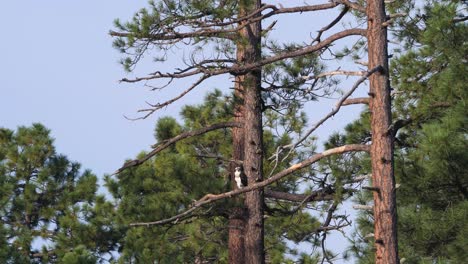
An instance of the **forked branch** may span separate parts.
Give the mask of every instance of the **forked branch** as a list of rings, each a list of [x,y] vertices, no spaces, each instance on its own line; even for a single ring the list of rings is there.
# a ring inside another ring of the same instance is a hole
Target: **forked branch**
[[[283,149],[289,148],[292,150],[291,151],[295,148],[305,140],[319,127],[327,120],[335,115],[340,109],[343,104],[347,99],[347,98],[353,94],[353,93],[359,86],[362,83],[370,76],[374,73],[381,70],[383,66],[378,66],[366,72],[362,77],[358,79],[350,90],[344,95],[342,97],[337,103],[335,106],[335,108],[324,117],[320,120],[310,129],[305,134],[305,135],[296,142],[295,143],[283,146]],[[274,155],[278,155],[280,153],[278,153]]]
[[[156,111],[164,107],[169,105],[178,100],[187,94],[194,89],[210,76],[209,75],[205,75],[200,78],[187,89],[177,96],[169,100],[162,103],[158,103],[154,105],[151,105],[151,108],[138,110],[138,112],[147,112],[143,117],[137,118],[140,119],[145,119]]]

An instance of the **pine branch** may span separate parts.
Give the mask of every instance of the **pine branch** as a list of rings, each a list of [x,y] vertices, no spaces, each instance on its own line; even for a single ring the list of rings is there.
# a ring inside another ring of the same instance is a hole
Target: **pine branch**
[[[317,36],[315,37],[313,42],[319,42],[321,41],[321,37],[323,33],[330,29],[334,26],[347,14],[349,10],[349,6],[345,6],[345,7],[337,17],[330,23],[326,26],[320,29],[318,32]]]
[[[354,98],[346,99],[344,102],[343,100],[342,106],[357,104],[369,104],[369,98],[367,97],[364,97],[360,98]]]
[[[197,68],[193,70],[176,73],[165,73],[157,72],[145,77],[139,77],[132,79],[125,78],[120,80],[123,82],[127,82],[131,83],[150,80],[166,78],[183,78],[201,74],[205,74],[210,76],[215,76],[229,73],[233,75],[241,75],[253,70],[261,68],[263,66],[282,60],[290,58],[294,58],[306,55],[315,52],[324,48],[336,41],[346,37],[358,35],[361,36],[366,36],[367,32],[365,29],[356,28],[342,31],[334,34],[319,43],[294,50],[281,53],[273,56],[267,57],[254,63],[242,65],[235,65],[228,67],[213,69],[205,69]]]
[[[303,78],[305,81],[313,79],[317,79],[328,76],[342,75],[349,76],[364,76],[366,75],[366,71],[349,71],[337,70],[335,71],[326,72],[313,76],[303,76]]]
[[[359,151],[369,151],[370,147],[367,145],[352,144],[334,148],[325,151],[314,155],[308,159],[294,165],[278,173],[267,179],[243,188],[219,194],[208,194],[199,200],[193,203],[192,207],[185,211],[179,214],[169,218],[153,222],[135,223],[130,224],[130,226],[141,226],[160,225],[179,221],[185,218],[199,208],[205,205],[222,199],[229,198],[251,191],[263,188],[289,175],[314,163],[328,156],[350,152]]]
[[[334,191],[330,189],[326,189],[314,191],[310,194],[292,194],[292,193],[276,191],[268,189],[265,189],[265,197],[270,198],[292,202],[307,202],[322,201],[326,201],[333,200],[335,196],[334,195]]]
[[[289,152],[283,160],[285,160],[294,149],[305,140],[319,127],[326,121],[330,118],[334,116],[340,109],[343,104],[347,99],[359,86],[362,83],[370,76],[374,73],[381,70],[383,66],[377,66],[369,71],[356,81],[352,88],[339,100],[335,106],[336,107],[324,117],[320,120],[310,129],[305,133],[305,135],[296,142],[292,144],[287,145],[280,147],[274,155],[270,159],[278,157],[281,150],[289,148],[290,150]]]
[[[237,122],[223,122],[206,127],[196,130],[185,132],[174,137],[163,141],[153,146],[154,149],[143,157],[139,159],[137,159],[127,162],[112,175],[118,174],[129,168],[138,166],[157,154],[158,153],[179,141],[191,137],[200,135],[214,130],[231,127],[242,127],[242,124]]]
[[[339,3],[343,4],[357,11],[364,13],[366,12],[366,8],[354,2],[352,2],[348,0],[333,0]]]
[[[187,94],[194,89],[210,76],[208,75],[204,75],[194,83],[187,89],[177,96],[167,101],[153,105],[150,106],[153,108],[137,110],[139,111],[137,112],[146,112],[148,113],[144,116],[136,119],[145,119],[156,111],[164,107],[169,105],[178,100]]]
[[[333,8],[341,4],[347,5],[351,2],[345,1],[336,1],[326,4],[310,5],[287,8],[278,8],[274,5],[265,5],[247,15],[227,22],[219,22],[207,23],[200,20],[196,21],[201,29],[191,32],[177,32],[174,30],[174,26],[185,26],[181,21],[175,21],[172,27],[164,28],[159,28],[165,32],[154,34],[138,34],[126,32],[109,31],[109,35],[115,37],[130,37],[143,39],[146,41],[163,41],[168,40],[172,41],[192,38],[209,37],[229,39],[235,39],[235,34],[247,26],[273,16],[275,15],[307,12],[324,10]],[[211,29],[214,27],[225,27],[234,25],[237,24],[241,24],[238,26],[233,28],[223,29]],[[263,15],[260,15],[262,11],[267,10],[268,8],[273,10]]]

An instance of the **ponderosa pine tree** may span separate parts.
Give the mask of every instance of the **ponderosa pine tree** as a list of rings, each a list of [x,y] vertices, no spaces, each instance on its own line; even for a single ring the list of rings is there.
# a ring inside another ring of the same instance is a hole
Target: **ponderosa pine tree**
[[[467,121],[466,100],[467,96],[466,81],[467,28],[465,22],[466,18],[466,5],[460,2],[450,1],[437,2],[425,1],[422,10],[414,10],[414,2],[408,1],[407,6],[397,7],[412,15],[398,21],[394,32],[401,42],[405,43],[405,49],[394,54],[391,73],[394,104],[393,112],[396,121],[392,125],[395,136],[395,171],[398,184],[398,228],[400,259],[406,263],[461,263],[467,258],[466,251],[461,249],[467,246],[466,236],[468,228],[465,220],[467,216],[467,192],[468,184],[466,175],[467,153],[466,125]],[[359,222],[359,230],[354,246],[354,250],[360,263],[373,263],[372,227],[374,217],[367,213],[362,213]],[[364,121],[367,117],[367,112],[363,118],[348,127],[345,138],[358,138],[364,141],[369,135],[369,124]],[[368,192],[361,197],[361,202],[368,202],[370,198]],[[368,160],[358,166],[369,169]]]
[[[169,147],[140,166],[122,172],[115,178],[107,176],[107,186],[116,200],[119,214],[118,222],[127,231],[121,241],[122,249],[120,261],[143,263],[156,260],[161,263],[169,263],[173,262],[222,263],[228,262],[228,223],[230,223],[230,209],[243,201],[233,200],[226,200],[215,203],[196,214],[192,218],[164,226],[153,226],[129,227],[132,223],[149,222],[155,219],[168,218],[189,207],[194,200],[207,192],[220,193],[230,189],[228,177],[230,161],[225,158],[231,155],[232,135],[231,130],[218,130],[193,138],[188,138]],[[266,198],[265,202],[266,214],[265,227],[266,231],[265,240],[267,259],[272,263],[290,263],[294,257],[306,262],[314,262],[319,260],[320,252],[309,255],[290,247],[285,241],[309,243],[314,244],[316,240],[315,234],[320,232],[321,222],[307,213],[300,211],[291,216],[298,203],[307,199],[307,195],[298,194],[299,184],[297,180],[307,176],[295,173],[294,177],[271,186],[265,190]],[[233,119],[232,115],[235,99],[231,96],[223,96],[218,90],[207,95],[202,105],[184,107],[181,113],[183,125],[169,117],[160,119],[156,124],[155,137],[161,144],[182,133],[204,127],[213,122],[228,122]],[[279,136],[267,130],[263,134],[266,154],[273,154],[278,146],[289,144],[291,140],[285,131]],[[335,198],[332,186],[325,186],[322,190],[314,192],[314,196],[309,197],[310,202],[315,200],[317,209],[323,203],[327,203]],[[304,120],[282,120],[293,131],[300,131],[304,125]],[[266,174],[283,168],[273,168],[273,164],[267,163],[264,169]],[[270,112],[271,122],[283,119]],[[307,153],[296,153],[289,158],[292,160]],[[140,158],[145,157],[147,153],[141,153]],[[296,203],[290,203],[291,198]]]
[[[386,47],[386,28],[389,22],[384,10],[382,0],[373,0],[356,2],[342,0],[313,5],[298,4],[292,7],[264,3],[256,0],[236,1],[172,1],[150,2],[150,7],[137,13],[131,22],[123,24],[117,21],[116,25],[118,32],[112,31],[111,35],[116,37],[114,44],[122,52],[129,56],[122,61],[127,70],[132,70],[142,58],[156,50],[161,52],[155,55],[156,60],[166,60],[170,51],[182,44],[190,55],[184,58],[185,67],[166,72],[156,71],[146,76],[121,80],[128,83],[144,82],[156,91],[182,79],[188,79],[194,82],[172,99],[151,105],[146,109],[141,110],[144,114],[143,118],[185,96],[215,76],[234,76],[236,112],[238,119],[227,123],[207,124],[204,128],[169,139],[162,146],[167,146],[184,138],[223,128],[240,128],[242,132],[235,134],[243,140],[242,153],[235,153],[237,145],[233,147],[234,153],[227,159],[232,160],[230,174],[235,162],[242,165],[249,181],[248,187],[220,194],[207,194],[185,211],[161,221],[154,221],[146,225],[164,224],[185,219],[195,211],[213,202],[245,193],[246,207],[245,219],[241,219],[244,241],[235,240],[244,246],[232,247],[230,255],[240,259],[230,259],[234,263],[263,263],[263,188],[274,183],[299,170],[308,168],[322,158],[354,151],[370,151],[369,145],[355,144],[342,146],[299,160],[294,160],[295,164],[273,174],[267,180],[263,174],[262,163],[265,158],[265,151],[262,145],[263,113],[267,108],[285,116],[288,110],[304,107],[304,101],[315,99],[323,86],[334,89],[336,84],[332,76],[360,76],[355,84],[338,102],[333,110],[302,135],[296,137],[293,143],[278,147],[272,158],[278,169],[295,149],[304,147],[304,143],[317,128],[339,111],[342,106],[351,103],[370,102],[371,106],[376,106],[374,120],[385,120],[386,124],[381,124],[379,135],[390,121],[387,111],[380,115],[380,111],[389,110],[389,89]],[[335,18],[321,27],[313,38],[297,43],[277,44],[266,41],[269,32],[275,28],[276,22],[271,20],[286,14],[300,14],[323,10],[335,11]],[[314,61],[297,70],[303,58],[336,58],[335,47],[341,40],[351,40],[353,47],[365,47],[366,42],[356,41],[356,38],[369,38],[369,69],[364,71],[340,70],[326,72],[322,64]],[[378,91],[370,91],[376,98],[350,101],[346,100],[364,80],[373,75],[377,75],[371,81],[373,89],[382,88]],[[333,28],[352,13],[368,18],[368,31],[359,23],[337,30]],[[379,210],[385,215],[394,200],[393,180],[381,187],[385,197],[383,205]],[[141,164],[160,152],[160,146],[145,156],[127,163],[118,172]],[[386,162],[391,165],[391,144],[386,144],[384,148]],[[385,247],[395,248],[396,239],[383,238]],[[389,142],[387,137],[374,137],[373,145],[378,146],[382,142]],[[334,204],[324,210],[332,218],[338,205]],[[379,180],[388,177],[392,180],[393,175],[390,170],[385,177],[376,176]],[[380,232],[394,237],[394,224],[389,232]],[[390,212],[391,223],[394,223],[394,213]],[[376,159],[383,160],[380,154],[376,154]],[[324,224],[330,224],[327,216]],[[333,228],[326,226],[324,232]],[[234,230],[232,234],[240,234]]]
[[[88,170],[80,172],[80,164],[68,160],[65,156],[56,154],[52,139],[49,134],[49,130],[39,124],[34,124],[30,127],[19,127],[16,132],[0,127],[0,262],[5,263],[95,263],[102,257],[113,250],[115,234],[111,224],[111,216],[112,208],[109,203],[105,202],[103,197],[96,196],[97,184],[97,178]]]

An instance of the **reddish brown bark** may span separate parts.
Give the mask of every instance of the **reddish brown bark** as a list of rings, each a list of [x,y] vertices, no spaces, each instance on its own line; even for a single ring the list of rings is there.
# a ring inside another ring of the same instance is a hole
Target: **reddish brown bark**
[[[251,185],[263,179],[262,174],[263,141],[262,136],[263,131],[262,126],[261,91],[261,71],[259,67],[248,72],[239,79],[239,84],[242,88],[244,98],[244,157],[243,168],[248,180],[248,185]],[[264,200],[263,193],[263,189],[257,189],[245,194],[246,217],[244,239],[245,259],[245,263],[264,263],[264,251],[263,206]],[[261,60],[261,21],[245,26],[240,32],[241,37],[238,46],[238,59],[241,65],[251,64]],[[257,0],[250,1],[241,1],[239,4],[240,16],[245,15],[261,7],[261,1]]]
[[[238,196],[234,198],[236,203],[240,205],[231,209],[229,219],[229,237],[228,241],[229,263],[232,264],[241,264],[245,263],[244,244],[245,220],[245,211],[242,205],[242,197]],[[235,80],[234,103],[234,117],[235,121],[241,123],[244,121],[243,106],[244,101],[243,96],[243,86],[241,85],[243,78],[242,76],[237,76]],[[239,127],[234,127],[232,131],[233,141],[233,160],[244,160],[244,129]],[[235,169],[235,167],[240,165],[231,162],[230,167],[230,176],[232,190],[236,190],[237,186],[235,182],[233,173]],[[243,51],[239,48],[237,52],[238,59],[242,57]]]
[[[244,244],[244,239],[245,219],[244,208],[240,207],[235,207],[231,209],[229,219],[229,239],[228,243],[229,259],[229,264],[240,264],[245,263]]]
[[[371,148],[372,177],[374,188],[374,231],[376,252],[375,257],[375,263],[399,263],[397,247],[397,229],[395,182],[393,164],[393,135],[389,130],[391,123],[391,112],[390,89],[388,65],[387,36],[387,29],[383,24],[386,20],[385,9],[383,0],[367,0],[368,29],[368,39],[369,69],[382,65],[382,70],[370,76],[370,99],[369,103],[371,114],[372,143]]]
[[[261,78],[254,76],[260,74],[252,73],[252,78],[247,79],[252,82],[255,81],[255,85],[250,86],[246,86],[245,97],[245,145],[244,170],[247,176],[249,185],[253,184],[263,179],[262,172],[262,153],[263,149],[262,138],[262,119],[260,93],[257,82]],[[245,198],[245,203],[247,210],[247,215],[245,239],[245,245],[246,263],[264,263],[264,253],[263,206],[264,198],[263,189],[258,189],[246,193]]]

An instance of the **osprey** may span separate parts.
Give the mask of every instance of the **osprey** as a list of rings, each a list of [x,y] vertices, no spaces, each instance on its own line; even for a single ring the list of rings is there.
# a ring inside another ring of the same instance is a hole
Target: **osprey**
[[[234,175],[235,177],[234,179],[236,183],[238,188],[240,189],[247,186],[247,180],[246,176],[243,172],[241,167],[237,167],[236,166],[235,171]]]

